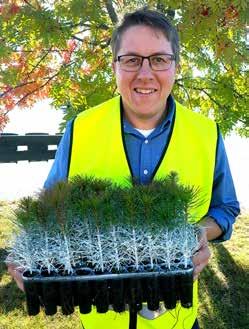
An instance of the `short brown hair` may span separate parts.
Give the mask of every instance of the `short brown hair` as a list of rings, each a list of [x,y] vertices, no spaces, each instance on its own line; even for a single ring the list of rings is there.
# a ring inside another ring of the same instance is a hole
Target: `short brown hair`
[[[113,32],[112,36],[111,43],[113,58],[116,59],[117,54],[119,50],[123,33],[129,28],[138,25],[144,25],[159,30],[164,34],[167,39],[171,44],[172,49],[176,59],[176,63],[179,63],[179,53],[180,49],[178,32],[169,19],[163,14],[161,12],[147,9],[143,8],[145,9],[140,9],[130,13],[125,14],[121,23]]]

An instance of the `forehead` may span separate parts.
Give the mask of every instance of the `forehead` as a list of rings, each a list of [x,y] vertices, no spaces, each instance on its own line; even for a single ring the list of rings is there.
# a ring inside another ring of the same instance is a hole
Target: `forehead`
[[[128,28],[123,34],[121,38],[120,47],[118,53],[121,54],[132,53],[144,55],[149,55],[155,53],[172,53],[172,49],[171,44],[166,37],[164,33],[160,30],[152,27],[141,25],[137,25]]]

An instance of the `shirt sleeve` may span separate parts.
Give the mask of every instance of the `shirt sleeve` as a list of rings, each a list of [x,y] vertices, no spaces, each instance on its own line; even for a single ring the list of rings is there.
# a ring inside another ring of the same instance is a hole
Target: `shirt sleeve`
[[[237,198],[233,181],[225,148],[223,138],[219,132],[218,138],[216,158],[212,196],[209,210],[207,216],[213,218],[218,225],[219,225],[223,232],[221,236],[214,240],[214,242],[218,242],[227,240],[231,237],[232,231],[232,227],[234,223],[236,218],[240,212],[240,207]]]
[[[56,152],[55,159],[52,166],[47,178],[44,184],[44,188],[47,189],[51,188],[51,187],[59,181],[63,181],[67,180],[68,167],[69,153],[71,141],[71,137],[72,125],[73,120],[72,120],[67,123],[65,132],[63,135]]]

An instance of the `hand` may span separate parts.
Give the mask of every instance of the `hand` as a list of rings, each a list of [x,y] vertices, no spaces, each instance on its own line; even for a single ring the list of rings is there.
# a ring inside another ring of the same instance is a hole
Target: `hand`
[[[18,287],[24,292],[24,286],[22,277],[22,273],[23,271],[17,268],[17,266],[13,264],[7,264],[8,268],[8,271],[9,273],[15,281]]]
[[[205,267],[208,263],[211,255],[208,245],[208,243],[206,231],[205,229],[201,229],[201,232],[199,240],[199,248],[197,252],[194,255],[192,259],[194,266],[194,275],[193,279],[196,280],[201,272]]]

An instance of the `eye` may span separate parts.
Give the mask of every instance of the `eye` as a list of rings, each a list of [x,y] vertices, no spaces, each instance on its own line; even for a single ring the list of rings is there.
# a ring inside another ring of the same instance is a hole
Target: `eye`
[[[154,62],[159,63],[164,62],[164,58],[163,58],[159,56],[155,57],[153,59]]]
[[[151,59],[154,64],[164,64],[170,62],[170,59],[165,56],[153,56]]]
[[[127,57],[125,60],[125,63],[130,64],[139,64],[140,61],[138,57],[133,57],[135,56],[131,57]]]
[[[121,64],[125,65],[132,66],[140,65],[141,59],[139,57],[135,56],[124,56],[120,58],[120,60]]]

